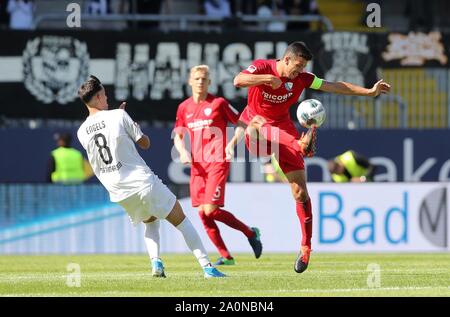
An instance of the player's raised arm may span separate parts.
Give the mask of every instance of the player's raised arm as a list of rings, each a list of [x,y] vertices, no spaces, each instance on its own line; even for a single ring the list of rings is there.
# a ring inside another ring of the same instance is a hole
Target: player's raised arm
[[[234,79],[233,83],[235,87],[242,88],[250,87],[252,86],[267,85],[271,86],[274,90],[280,87],[282,82],[279,78],[273,75],[269,74],[249,74],[240,72]]]
[[[148,136],[142,133],[142,132],[139,126],[136,122],[132,122],[132,125],[134,125],[134,128],[130,128],[131,124],[130,123],[131,118],[129,118],[127,114],[127,118],[124,119],[127,121],[128,130],[131,135],[136,135],[138,138],[141,134],[141,136],[136,142],[136,143],[141,149],[145,150],[149,149],[150,145],[150,140]],[[120,110],[126,111],[126,107],[127,103],[126,102],[122,102],[119,107]],[[132,130],[137,130],[135,131]]]
[[[243,88],[255,86],[266,85],[271,86],[274,90],[280,87],[282,83],[281,79],[275,76],[266,70],[268,67],[266,62],[262,60],[254,60],[252,64],[245,69],[240,72],[234,79],[233,83],[235,87]]]
[[[367,96],[376,97],[382,93],[386,94],[389,93],[391,86],[382,79],[381,79],[371,88],[366,88],[346,82],[341,81],[337,82],[331,82],[323,80],[322,84],[319,89],[323,91],[333,93],[346,95]]]
[[[142,136],[136,143],[141,149],[145,150],[149,149],[150,145],[150,140],[148,136],[144,134]]]
[[[143,133],[138,123],[133,121],[126,111],[125,110],[126,103],[124,102],[120,105],[119,109],[123,110],[123,124],[126,131],[129,136],[141,149],[145,150],[149,149],[150,145],[150,140],[148,136]]]

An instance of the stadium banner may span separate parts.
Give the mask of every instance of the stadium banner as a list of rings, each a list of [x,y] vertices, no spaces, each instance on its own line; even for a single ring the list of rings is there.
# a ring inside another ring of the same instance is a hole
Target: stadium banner
[[[313,231],[312,248],[316,252],[450,252],[450,209],[448,203],[450,185],[443,183],[409,184],[405,183],[379,184],[325,184],[313,183],[308,186],[313,208]],[[145,245],[143,239],[144,225],[132,226],[125,212],[116,204],[104,203],[106,205],[79,211],[68,212],[46,219],[40,219],[0,229],[0,254],[58,253],[145,253]],[[301,239],[301,231],[290,189],[286,184],[229,184],[226,191],[226,209],[231,210],[238,218],[252,226],[260,228],[264,252],[298,252]],[[164,220],[161,224],[161,252],[189,252],[180,233]],[[252,252],[246,238],[239,232],[220,224],[221,233],[229,248],[235,252]],[[195,209],[191,206],[189,197],[181,199],[182,207],[199,233],[209,253],[216,252],[206,233]]]
[[[105,85],[110,105],[115,107],[125,100],[129,103],[129,110],[133,117],[139,120],[174,120],[178,104],[190,95],[190,88],[187,84],[189,67],[199,64],[208,64],[211,69],[211,81],[210,92],[228,99],[237,109],[242,110],[246,103],[247,90],[234,87],[232,79],[255,59],[280,57],[289,43],[300,40],[306,42],[316,57],[306,69],[328,80],[343,80],[370,87],[376,80],[376,67],[420,66],[431,66],[448,67],[449,35],[436,32],[415,35],[360,33],[353,32],[309,33],[288,32],[278,33],[246,32],[232,32],[220,34],[201,32],[190,33],[178,32],[167,33],[144,31],[117,32],[113,31],[56,31],[0,31],[0,37],[9,39],[0,43],[0,94],[2,98],[1,115],[14,118],[50,118],[81,119],[88,113],[77,97],[78,86],[91,74],[96,75]]]
[[[375,176],[375,182],[412,182],[431,181],[448,182],[450,178],[450,138],[444,136],[442,130],[319,130],[317,151],[314,158],[305,158],[308,180],[315,182],[327,182],[331,181],[327,168],[327,160],[331,159],[347,150],[353,150],[369,158],[376,167]],[[0,183],[45,182],[50,152],[56,147],[53,135],[58,129],[33,129],[11,128],[2,130],[0,134],[0,148],[5,149],[4,155],[0,155]],[[178,157],[177,153],[173,146],[170,128],[143,128],[143,132],[150,136],[152,144],[150,149],[145,151],[139,150],[140,154],[155,173],[167,184],[189,184],[190,168],[176,161]],[[255,160],[251,161],[243,141],[236,148],[237,156],[231,165],[229,182],[264,182],[263,164],[267,159]],[[72,132],[73,146],[78,149],[86,156],[85,152],[77,140],[75,129],[66,131]],[[89,182],[98,182],[94,176]],[[231,129],[229,137],[234,133]]]
[[[442,33],[437,31],[427,33],[419,32],[410,32],[406,34],[402,33],[389,33],[387,36],[380,38],[379,46],[381,51],[379,55],[379,65],[384,68],[419,67],[435,68],[436,67],[450,67],[450,63],[449,59],[450,53],[450,35],[447,33]]]
[[[315,35],[320,46],[312,48],[314,53],[313,71],[316,75],[329,81],[344,81],[365,87],[371,87],[377,80],[377,76],[376,69],[379,63],[378,58],[379,54],[373,54],[378,51],[377,40],[381,37],[385,37],[385,35],[377,35],[364,33],[350,32],[329,32]],[[307,89],[307,97],[309,92]]]

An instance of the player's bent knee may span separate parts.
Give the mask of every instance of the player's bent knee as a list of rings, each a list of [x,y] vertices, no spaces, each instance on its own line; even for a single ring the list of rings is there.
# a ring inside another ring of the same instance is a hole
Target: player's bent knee
[[[148,219],[143,221],[143,223],[150,223],[155,221],[156,219],[157,221],[157,218],[153,216],[152,216]]]
[[[175,203],[175,204],[168,216],[167,215],[166,220],[170,222],[172,225],[177,226],[184,220],[186,216],[185,215],[180,204],[179,203],[177,199]]]
[[[259,129],[266,123],[266,119],[259,115],[255,115],[250,122],[249,126],[255,127],[255,128]]]
[[[206,205],[203,205],[203,211],[206,216],[208,216],[215,211],[218,207],[217,205],[208,204],[204,204]]]
[[[293,192],[293,196],[295,200],[295,201],[300,202],[305,202],[307,201],[309,197],[307,191],[302,189],[300,189]]]
[[[258,137],[258,129],[255,127],[249,125],[246,129],[246,133],[249,137],[251,139],[256,140]]]

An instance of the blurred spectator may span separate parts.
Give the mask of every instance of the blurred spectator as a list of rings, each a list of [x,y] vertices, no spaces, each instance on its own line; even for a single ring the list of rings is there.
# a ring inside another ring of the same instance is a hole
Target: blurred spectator
[[[33,15],[34,15],[35,7],[34,0],[9,0],[8,3],[7,10],[10,15],[10,29],[33,29],[34,25],[33,20],[34,20]]]
[[[247,15],[254,15],[256,14],[258,5],[257,4],[258,0],[231,0],[230,3],[232,15],[238,15],[242,14]]]
[[[113,0],[111,4],[111,11],[116,14],[127,14],[131,13],[132,9],[131,11],[132,7],[131,0]]]
[[[83,157],[81,152],[71,147],[72,136],[68,133],[58,133],[54,135],[57,142],[57,148],[51,152],[47,176],[47,182],[66,184],[74,184],[81,183],[86,179],[92,176],[93,174],[89,164]]]
[[[228,0],[204,0],[204,11],[207,16],[212,17],[227,18],[231,17],[231,9],[230,4]]]
[[[92,15],[105,15],[111,13],[110,4],[111,6],[110,0],[89,0],[85,2],[87,14]]]
[[[8,16],[6,9],[8,0],[0,0],[0,29],[7,28],[9,24],[9,14]]]
[[[334,182],[340,183],[349,182],[368,182],[373,180],[374,170],[375,172],[375,167],[371,164],[367,158],[360,154],[355,152],[356,151],[349,150],[338,156],[332,160],[328,161],[328,168],[332,178]]]
[[[157,15],[161,13],[161,10],[164,4],[168,5],[165,0],[138,0],[140,1],[136,1],[136,12],[139,14],[150,14]],[[147,21],[142,21],[138,22],[138,27],[141,28],[158,28],[159,26],[159,22]]]
[[[126,14],[130,13],[131,4],[131,0],[86,0],[82,3],[84,4],[83,10],[87,15],[96,16],[102,16],[112,14]],[[116,29],[118,30],[123,29],[134,26],[126,20],[120,21],[110,21],[94,20],[92,21],[87,21],[83,23],[83,28],[92,29]]]
[[[433,20],[434,18],[432,12],[434,1],[426,0],[410,0],[406,2],[406,6],[405,11],[406,17],[409,17],[410,24],[408,28],[412,31],[420,31],[429,32],[432,28],[434,23]]]
[[[320,14],[316,0],[284,0],[284,7],[286,8],[289,15],[305,15]],[[290,30],[306,30],[310,29],[310,22],[288,22],[287,29]]]
[[[258,6],[257,15],[260,17],[266,17],[281,16],[285,15],[285,13],[283,5],[282,0],[258,0]],[[266,23],[262,22],[261,24],[264,31],[277,32],[281,32],[286,30],[286,23],[278,21],[276,22],[270,22]]]

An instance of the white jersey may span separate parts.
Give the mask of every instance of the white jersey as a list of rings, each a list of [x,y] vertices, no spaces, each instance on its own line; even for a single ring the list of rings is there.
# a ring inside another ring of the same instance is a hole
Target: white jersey
[[[116,202],[121,201],[134,194],[151,185],[157,178],[136,150],[135,143],[144,135],[139,127],[124,110],[117,109],[111,110],[100,111],[93,115],[88,117],[85,122],[81,125],[77,133],[78,138],[87,153],[89,161],[95,174],[108,191],[112,202]]]

